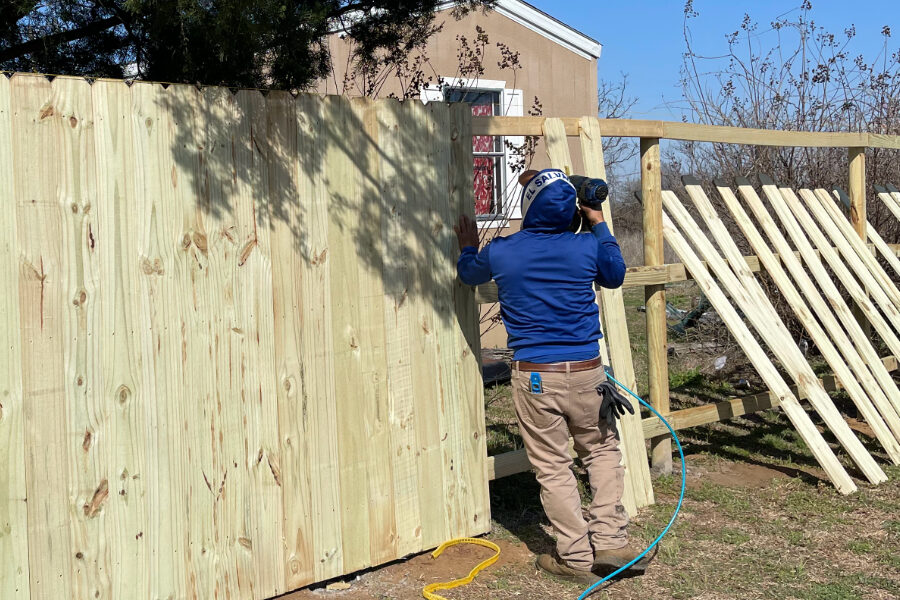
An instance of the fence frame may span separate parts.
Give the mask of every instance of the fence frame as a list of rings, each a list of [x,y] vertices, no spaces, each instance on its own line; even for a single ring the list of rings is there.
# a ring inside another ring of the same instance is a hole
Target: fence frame
[[[640,139],[641,177],[643,203],[644,265],[628,268],[623,287],[644,287],[645,293],[650,403],[678,429],[718,422],[777,406],[777,398],[768,392],[694,408],[671,411],[669,404],[665,285],[691,279],[682,263],[665,264],[663,258],[662,210],[660,160],[660,140],[668,140],[787,147],[846,148],[848,153],[848,188],[851,224],[865,244],[867,217],[865,151],[869,148],[900,149],[900,136],[865,133],[830,132],[800,132],[742,128],[654,120],[598,119],[604,137],[626,137]],[[542,136],[544,117],[472,117],[472,134],[502,136]],[[651,465],[656,471],[669,472],[672,467],[671,443],[651,418],[643,421],[645,438],[651,440]],[[531,468],[522,449],[489,457],[488,467],[491,480]],[[492,282],[477,289],[476,298],[480,304],[497,302],[496,285]],[[563,118],[568,138],[580,135],[580,118]],[[751,271],[762,271],[757,256],[745,256]],[[885,364],[890,371],[898,370],[898,357],[884,357]],[[830,390],[840,387],[833,377],[826,377],[822,383]],[[900,245],[890,245],[894,252],[900,254]]]

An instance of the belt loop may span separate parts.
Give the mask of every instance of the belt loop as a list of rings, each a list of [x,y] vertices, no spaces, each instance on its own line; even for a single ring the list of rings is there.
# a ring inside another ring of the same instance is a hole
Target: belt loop
[[[571,374],[571,361],[568,361],[564,364],[566,364],[566,371],[567,375],[570,374]]]

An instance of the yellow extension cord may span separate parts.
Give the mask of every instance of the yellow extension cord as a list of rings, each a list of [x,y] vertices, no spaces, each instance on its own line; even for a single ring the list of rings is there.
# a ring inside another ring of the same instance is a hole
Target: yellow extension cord
[[[447,590],[466,585],[472,582],[478,573],[495,563],[499,558],[501,551],[499,547],[492,542],[475,538],[459,538],[445,542],[432,553],[432,557],[436,558],[447,548],[454,545],[463,544],[470,544],[479,545],[494,550],[495,554],[474,567],[466,577],[447,582],[441,582],[430,584],[424,587],[422,594],[425,599],[430,600],[445,600],[447,599],[433,592],[440,590]]]

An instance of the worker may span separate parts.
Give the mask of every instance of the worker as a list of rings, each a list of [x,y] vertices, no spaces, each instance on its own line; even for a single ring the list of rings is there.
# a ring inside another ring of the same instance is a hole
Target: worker
[[[502,320],[508,333],[508,347],[514,350],[511,385],[517,418],[527,455],[540,484],[542,506],[557,535],[557,557],[546,554],[537,557],[536,567],[554,577],[585,585],[600,580],[596,573],[621,568],[640,553],[629,544],[627,534],[628,516],[622,503],[624,473],[614,417],[624,414],[622,406],[605,406],[599,388],[608,378],[599,357],[600,321],[593,283],[613,289],[622,286],[626,267],[618,245],[600,211],[583,206],[580,210],[591,227],[590,232],[573,234],[571,224],[576,221],[576,190],[562,170],[549,169],[538,172],[528,171],[521,176],[522,228],[518,233],[494,239],[480,250],[477,226],[467,215],[460,216],[455,229],[461,252],[456,269],[462,282],[472,286],[496,280]],[[569,435],[588,474],[592,496],[588,521],[584,516],[569,449]],[[642,573],[647,563],[639,562],[631,568]],[[615,400],[608,393],[607,404]]]

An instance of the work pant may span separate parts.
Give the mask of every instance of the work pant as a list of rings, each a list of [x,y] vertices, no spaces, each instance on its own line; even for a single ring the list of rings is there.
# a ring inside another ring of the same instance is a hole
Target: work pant
[[[513,369],[512,376],[513,397],[521,433],[529,460],[534,468],[541,488],[541,499],[546,515],[557,533],[557,549],[559,556],[573,568],[590,569],[593,564],[593,551],[625,547],[627,543],[628,516],[622,504],[624,484],[624,469],[616,435],[598,415],[602,398],[596,389],[606,378],[603,367],[580,372],[540,372],[542,392],[532,392],[531,372]],[[577,453],[588,473],[593,500],[589,508],[590,521],[585,521],[569,449],[570,433]]]

